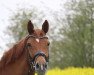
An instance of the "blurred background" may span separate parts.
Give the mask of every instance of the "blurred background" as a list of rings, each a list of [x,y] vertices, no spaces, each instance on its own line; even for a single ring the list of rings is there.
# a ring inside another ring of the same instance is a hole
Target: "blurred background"
[[[0,58],[2,57],[3,53],[13,46],[16,42],[20,40],[27,35],[27,23],[29,19],[34,23],[35,28],[41,28],[41,26],[45,19],[48,20],[50,27],[49,33],[47,34],[49,37],[51,43],[50,46],[50,59],[49,66],[50,70],[52,68],[58,67],[62,69],[68,67],[74,66],[75,67],[94,67],[94,0],[0,0]]]

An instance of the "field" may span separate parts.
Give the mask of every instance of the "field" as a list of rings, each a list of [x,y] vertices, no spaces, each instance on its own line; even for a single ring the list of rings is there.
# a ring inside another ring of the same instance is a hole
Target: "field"
[[[58,69],[60,68],[54,68],[56,69],[48,70],[46,74],[47,75],[94,75],[94,68],[69,68],[62,70]]]

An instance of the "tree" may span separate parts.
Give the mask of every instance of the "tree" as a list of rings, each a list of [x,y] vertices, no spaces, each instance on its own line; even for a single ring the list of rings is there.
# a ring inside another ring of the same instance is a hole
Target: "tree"
[[[59,54],[58,55],[59,60],[57,60],[55,61],[56,65],[55,66],[59,65],[59,67],[63,68],[68,66],[83,67],[94,67],[94,34],[93,36],[94,30],[94,9],[93,11],[94,7],[94,1],[92,0],[69,0],[71,1],[67,2],[67,9],[65,24],[63,19],[60,20],[61,23],[62,21],[62,26],[60,30],[60,35],[63,37],[58,41],[54,41],[57,42],[53,44],[56,44],[51,47],[54,48],[55,54],[53,55],[55,55]],[[55,53],[55,52],[59,52],[60,53]],[[60,63],[60,64],[58,63],[59,61]]]
[[[10,24],[7,28],[7,32],[6,32],[12,40],[13,41],[9,40],[9,43],[6,45],[11,46],[11,43],[14,43],[22,39],[23,36],[24,38],[27,34],[27,24],[29,20],[34,20],[35,21],[36,19],[37,23],[41,20],[43,19],[39,18],[41,16],[42,17],[45,15],[41,15],[39,12],[40,16],[39,16],[36,14],[37,10],[33,8],[31,10],[27,9],[23,9],[25,8],[21,9],[18,9],[16,13],[13,13],[12,17],[11,15],[9,22],[10,20]],[[35,26],[33,26],[37,28],[36,24],[34,23]],[[37,20],[38,20],[38,21],[37,22]]]

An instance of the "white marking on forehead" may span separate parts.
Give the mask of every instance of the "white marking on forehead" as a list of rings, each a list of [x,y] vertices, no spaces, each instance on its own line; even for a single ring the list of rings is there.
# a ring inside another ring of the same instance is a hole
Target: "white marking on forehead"
[[[37,39],[36,40],[39,44],[39,39]]]

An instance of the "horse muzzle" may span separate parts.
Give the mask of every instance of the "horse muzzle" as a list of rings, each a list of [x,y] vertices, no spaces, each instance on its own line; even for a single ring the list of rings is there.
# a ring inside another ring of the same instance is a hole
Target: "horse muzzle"
[[[35,71],[40,72],[45,72],[47,69],[47,63],[42,64],[40,63],[36,63],[35,66]]]
[[[33,59],[29,54],[29,61],[31,68],[32,68],[37,72],[42,73],[46,71],[47,69],[48,62],[49,60],[49,56],[47,57],[44,52],[40,51],[39,51],[34,55]]]
[[[40,51],[38,51],[35,55],[35,60],[34,58],[35,62],[35,71],[44,72],[47,70],[48,58],[46,56],[44,52]]]

